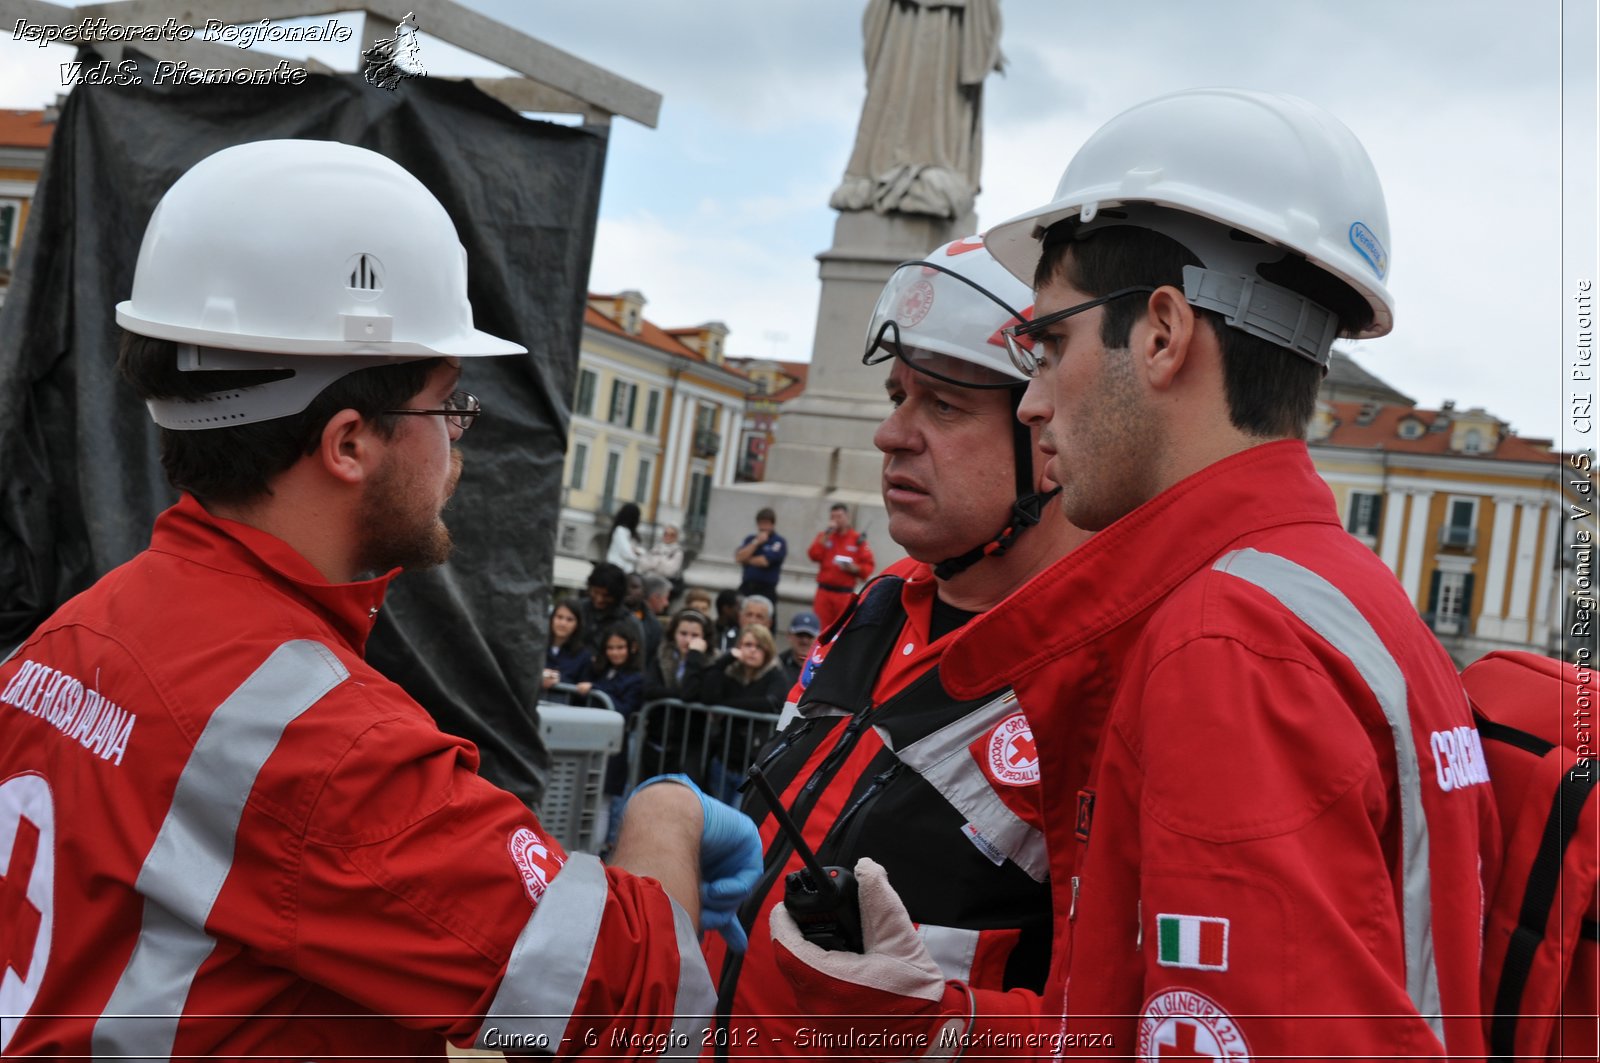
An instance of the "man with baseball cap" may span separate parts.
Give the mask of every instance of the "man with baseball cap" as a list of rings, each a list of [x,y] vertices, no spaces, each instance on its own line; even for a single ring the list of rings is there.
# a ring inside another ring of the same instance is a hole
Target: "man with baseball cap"
[[[811,654],[816,639],[823,629],[818,616],[813,612],[801,611],[792,616],[787,629],[790,646],[779,655],[780,665],[788,676],[791,686],[800,679],[801,673]]]
[[[1385,564],[1342,529],[1332,495],[1311,464],[1304,437],[1335,335],[1380,337],[1393,323],[1386,207],[1375,170],[1355,135],[1324,110],[1297,97],[1219,88],[1164,95],[1117,115],[1079,148],[1050,203],[993,229],[985,240],[997,259],[1036,290],[1032,319],[1007,331],[1015,364],[1031,378],[1019,417],[1037,429],[1067,516],[1097,535],[960,635],[942,658],[942,681],[957,698],[1009,681],[1038,743],[1055,907],[1055,961],[1044,1014],[1033,1020],[1002,1015],[939,973],[894,894],[919,884],[858,864],[866,954],[821,951],[774,912],[778,961],[808,1008],[893,1015],[892,1029],[955,1047],[1153,1058],[1476,1058],[1485,1054],[1478,988],[1486,869],[1479,848],[1494,819],[1486,773],[1456,768],[1476,761],[1471,715],[1451,662]]]
[[[664,1036],[701,1025],[712,1000],[695,926],[722,927],[760,859],[758,842],[738,814],[683,785],[651,785],[634,801],[613,868],[561,848],[523,804],[477,777],[475,747],[440,732],[425,711],[363,660],[363,646],[399,568],[443,563],[451,546],[441,515],[461,472],[459,442],[481,410],[460,382],[466,360],[526,349],[473,328],[464,252],[447,212],[416,178],[382,155],[338,143],[289,140],[242,144],[203,158],[168,190],[148,223],[129,300],[118,305],[122,372],[160,426],[161,460],[181,499],[157,519],[150,548],[66,604],[0,665],[0,848],[11,854],[6,875],[4,1055],[162,1058],[441,1057],[444,1043],[555,1052],[616,1029]]]

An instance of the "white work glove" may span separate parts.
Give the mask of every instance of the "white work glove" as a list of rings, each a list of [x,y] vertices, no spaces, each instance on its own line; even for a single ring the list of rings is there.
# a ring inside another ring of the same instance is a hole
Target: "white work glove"
[[[964,983],[948,982],[920,938],[882,866],[864,857],[855,866],[864,952],[827,951],[807,940],[782,904],[771,910],[770,923],[777,966],[795,991],[809,1022],[842,1036],[854,1033],[861,1039],[878,1033],[900,1035],[883,1043],[907,1043],[919,1033],[925,1036],[926,1058],[946,1058],[960,1051],[952,1036],[965,1032],[973,1016],[973,998]]]

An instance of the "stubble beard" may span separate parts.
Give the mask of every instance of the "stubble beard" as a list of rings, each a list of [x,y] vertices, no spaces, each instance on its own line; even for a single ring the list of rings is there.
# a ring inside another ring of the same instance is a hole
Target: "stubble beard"
[[[360,516],[363,538],[358,557],[361,570],[382,573],[397,567],[412,570],[435,567],[447,561],[453,548],[452,536],[442,519],[443,504],[424,503],[416,496],[421,489],[414,476],[397,463],[389,462],[376,473],[363,500]],[[445,502],[453,495],[461,474],[462,460],[460,451],[451,449],[450,472],[444,495]]]
[[[1075,525],[1089,531],[1101,531],[1154,496],[1151,487],[1167,449],[1167,432],[1137,387],[1130,350],[1125,349],[1105,351],[1104,372],[1092,394],[1083,405],[1085,423],[1072,433],[1080,445],[1069,449],[1063,471],[1061,504],[1064,515]],[[1046,429],[1042,435],[1061,457],[1057,438]]]

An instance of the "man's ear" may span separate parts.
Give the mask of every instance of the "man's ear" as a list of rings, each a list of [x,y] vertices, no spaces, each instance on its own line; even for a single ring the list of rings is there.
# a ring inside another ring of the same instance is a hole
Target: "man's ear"
[[[363,481],[370,475],[379,457],[373,424],[355,410],[347,408],[335,413],[324,426],[314,456],[326,472],[338,481],[354,485]]]
[[[1172,385],[1191,355],[1198,323],[1194,309],[1178,288],[1165,284],[1149,296],[1142,340],[1138,347],[1139,361],[1150,385],[1157,390],[1165,390]]]

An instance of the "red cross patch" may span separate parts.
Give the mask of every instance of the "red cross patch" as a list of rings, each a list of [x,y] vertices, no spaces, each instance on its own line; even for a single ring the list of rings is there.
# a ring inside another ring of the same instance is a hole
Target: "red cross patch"
[[[35,773],[23,773],[0,782],[0,983],[6,988],[3,997],[6,1015],[26,1015],[40,987],[49,958],[53,925],[55,837],[53,799],[46,779]],[[0,1053],[18,1026],[14,1021],[0,1022]]]
[[[533,831],[524,827],[516,830],[509,839],[508,846],[511,856],[521,876],[527,893],[533,904],[537,905],[548,887],[551,880],[564,864],[564,859],[558,851],[554,851]]]
[[[1137,1041],[1137,1057],[1144,1060],[1161,1061],[1181,1060],[1246,1061],[1250,1060],[1250,1050],[1240,1029],[1231,1016],[1207,996],[1187,989],[1172,988],[1153,995],[1142,1009]]]
[[[1012,786],[1034,785],[1039,779],[1039,758],[1033,735],[1024,715],[1019,712],[1008,717],[996,727],[989,740],[987,760],[990,775],[998,782]]]

